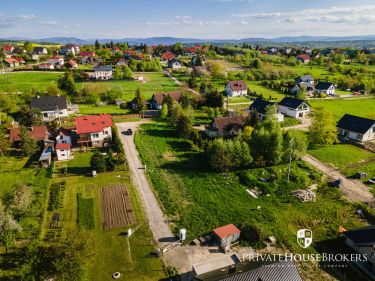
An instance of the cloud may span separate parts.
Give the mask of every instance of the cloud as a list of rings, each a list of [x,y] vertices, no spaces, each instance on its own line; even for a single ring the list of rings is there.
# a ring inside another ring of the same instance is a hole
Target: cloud
[[[10,28],[18,26],[28,21],[35,19],[35,16],[33,15],[10,15],[2,13],[0,13],[0,28]]]
[[[159,26],[177,26],[181,25],[182,26],[197,26],[216,25],[228,25],[232,24],[228,21],[222,21],[208,20],[210,21],[204,20],[198,20],[194,19],[190,16],[175,16],[173,20],[164,21],[160,22],[147,22],[146,25],[150,27]]]
[[[68,28],[68,25],[64,24],[54,21],[40,21],[39,23],[42,25],[47,26],[61,28]]]
[[[319,22],[326,23],[333,23],[356,24],[362,24],[375,23],[375,5],[360,5],[362,6],[338,7],[332,7],[324,9],[306,9],[297,11],[287,12],[254,13],[240,13],[231,15],[234,17],[261,19],[269,20],[273,18],[276,22],[283,23]]]

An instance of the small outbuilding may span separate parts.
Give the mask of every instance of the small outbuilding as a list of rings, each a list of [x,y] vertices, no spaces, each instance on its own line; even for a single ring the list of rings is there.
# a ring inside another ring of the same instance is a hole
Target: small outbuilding
[[[220,247],[224,247],[229,246],[240,238],[240,235],[241,231],[233,224],[229,224],[218,228],[213,231],[217,239],[217,241]]]

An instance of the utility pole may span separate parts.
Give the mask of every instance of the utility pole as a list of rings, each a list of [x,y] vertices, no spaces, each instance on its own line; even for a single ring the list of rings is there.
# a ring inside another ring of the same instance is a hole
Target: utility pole
[[[294,138],[292,138],[289,143],[290,147],[290,152],[289,159],[288,170],[287,181],[289,184],[290,178],[291,164],[292,158],[293,146],[294,142]]]

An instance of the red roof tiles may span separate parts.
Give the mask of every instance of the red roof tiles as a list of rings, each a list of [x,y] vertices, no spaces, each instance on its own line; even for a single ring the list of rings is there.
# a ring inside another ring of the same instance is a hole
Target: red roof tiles
[[[77,132],[78,134],[93,133],[102,132],[104,128],[111,127],[112,123],[111,116],[107,114],[105,115],[101,115],[81,116],[76,118],[76,126]]]
[[[46,127],[44,126],[34,126],[29,129],[29,130],[31,138],[35,140],[36,141],[40,141],[48,138],[48,132]],[[9,137],[11,141],[19,141],[21,140],[20,133],[20,128],[11,128],[9,133]]]
[[[241,231],[233,224],[229,224],[218,228],[214,230],[214,232],[217,236],[221,238],[225,238],[231,235],[238,234],[240,234]]]
[[[70,150],[71,145],[68,143],[57,143],[56,146],[56,150]]]

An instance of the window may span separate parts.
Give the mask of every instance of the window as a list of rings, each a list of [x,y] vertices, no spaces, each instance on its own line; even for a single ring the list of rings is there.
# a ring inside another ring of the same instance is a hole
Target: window
[[[61,157],[65,157],[65,154],[61,154]]]
[[[99,134],[97,133],[95,133],[91,135],[93,136],[91,137],[95,138],[99,138]]]
[[[64,150],[60,150],[60,152],[64,152]]]
[[[104,131],[104,134],[108,135],[108,131]]]
[[[48,113],[44,113],[43,115],[44,117],[48,117]]]
[[[362,140],[363,137],[362,134],[357,134],[356,139],[358,140]]]

